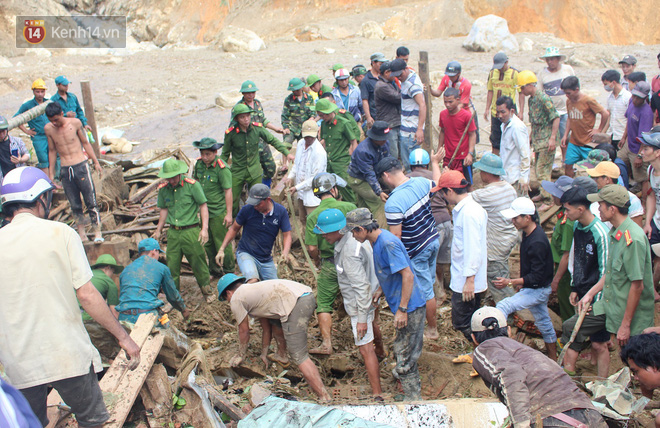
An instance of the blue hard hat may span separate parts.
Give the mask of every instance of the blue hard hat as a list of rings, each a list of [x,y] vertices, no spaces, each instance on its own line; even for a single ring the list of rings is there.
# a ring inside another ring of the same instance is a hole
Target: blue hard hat
[[[218,300],[224,300],[222,293],[229,287],[238,281],[245,281],[245,277],[236,275],[232,273],[229,273],[222,276],[219,280],[217,284],[218,296]]]
[[[341,230],[346,224],[346,218],[340,210],[336,209],[327,209],[320,213],[313,231],[316,234],[324,234],[333,232]]]
[[[417,148],[412,151],[409,156],[409,164],[412,166],[427,166],[430,162],[430,157],[427,151],[421,148]]]

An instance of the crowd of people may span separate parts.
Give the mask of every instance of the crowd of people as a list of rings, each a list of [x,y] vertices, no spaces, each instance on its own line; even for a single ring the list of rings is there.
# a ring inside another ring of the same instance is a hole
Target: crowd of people
[[[660,75],[649,84],[631,54],[623,57],[620,70],[605,70],[601,82],[609,94],[606,108],[580,90],[580,81],[557,48],[549,47],[541,57],[548,65],[537,73],[512,67],[505,52],[496,53],[487,83],[487,101],[483,119],[490,122],[490,151],[477,158],[479,117],[471,97],[471,85],[458,62],[450,60],[438,88],[427,86],[408,64],[410,50],[401,46],[392,60],[377,52],[370,56],[370,67],[333,65],[333,86],[325,85],[318,75],[290,79],[279,126],[266,119],[255,82],[246,80],[222,141],[207,137],[191,144],[201,155],[190,172],[187,164],[172,158],[163,163],[157,203],[160,213],[154,236],[138,243],[138,257],[125,268],[105,253],[90,268],[81,242],[87,239],[82,200],[88,211],[95,243],[103,242],[94,186],[87,158],[100,170],[86,135],[86,119],[64,76],[55,79],[58,90],[43,114],[20,128],[31,137],[38,160],[37,168],[24,166],[30,157],[21,139],[8,135],[7,119],[0,117],[1,208],[8,224],[0,230],[0,245],[17,249],[0,255],[0,262],[7,267],[0,304],[0,359],[11,382],[22,392],[41,423],[46,424],[45,388],[54,386],[85,427],[108,419],[95,375],[100,368],[98,348],[105,355],[104,330],[112,333],[135,365],[140,351],[117,321],[135,322],[142,313],[162,314],[161,291],[185,319],[191,314],[180,291],[181,262],[185,255],[206,302],[227,301],[238,326],[239,349],[229,363],[238,367],[248,355],[251,319],[258,319],[262,330],[261,359],[266,365],[295,363],[320,400],[331,399],[310,354],[333,354],[333,315],[340,292],[374,397],[382,394],[379,360],[387,355],[378,311],[393,312],[395,376],[407,401],[422,399],[418,362],[425,340],[438,340],[437,308],[450,294],[452,326],[476,346],[473,354],[457,356],[455,363],[469,362],[509,407],[514,426],[529,426],[537,417],[602,426],[603,422],[585,395],[570,382],[579,354],[588,350],[601,378],[609,374],[611,350],[617,348],[648,396],[659,384],[657,355],[648,355],[660,346],[660,331],[654,327],[654,304],[660,297],[653,287],[660,279],[660,129]],[[316,265],[317,283],[305,284],[278,277],[278,264],[291,261],[293,215],[270,194],[277,167],[270,145],[282,155],[283,191],[295,197],[297,216],[305,230],[300,240]],[[530,311],[546,346],[546,356],[508,338],[507,319],[524,308]],[[60,180],[73,211],[78,235],[65,225],[47,221],[56,176]],[[425,92],[443,99],[446,108],[438,115],[439,139],[430,152],[423,149],[426,114]],[[17,114],[44,102],[45,82],[39,78],[33,85],[34,99],[22,105]],[[555,293],[563,325],[559,341],[547,305]],[[538,213],[556,209],[556,224],[549,241]],[[316,313],[321,343],[308,350],[308,326]],[[578,335],[567,350],[562,369],[556,363],[558,346],[566,345],[575,329]],[[519,245],[520,272],[510,272],[510,256]],[[559,147],[563,175],[551,181]],[[69,349],[55,356],[42,349],[60,349],[65,342]],[[536,190],[531,186],[533,176],[541,184]],[[159,242],[166,232],[165,252]],[[83,386],[89,394],[72,393]],[[523,122],[526,109],[531,127]],[[164,251],[166,264],[157,262]],[[277,349],[270,353],[273,336]]]

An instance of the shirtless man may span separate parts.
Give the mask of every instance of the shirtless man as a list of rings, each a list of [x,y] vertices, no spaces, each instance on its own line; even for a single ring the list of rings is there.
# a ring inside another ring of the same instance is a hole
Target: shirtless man
[[[82,208],[81,194],[87,208],[95,234],[94,243],[103,243],[100,226],[100,216],[96,198],[94,185],[83,148],[92,160],[97,171],[101,173],[102,169],[85,134],[81,121],[75,118],[65,118],[60,103],[50,103],[46,109],[46,115],[50,123],[46,124],[44,129],[48,142],[49,170],[49,176],[52,181],[54,177],[56,157],[59,153],[61,164],[61,181],[67,198],[71,206],[78,231],[83,242],[88,240],[85,230],[84,218]]]

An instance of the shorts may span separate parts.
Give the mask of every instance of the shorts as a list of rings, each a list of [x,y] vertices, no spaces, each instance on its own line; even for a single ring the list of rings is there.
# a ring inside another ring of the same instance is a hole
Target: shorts
[[[436,225],[436,229],[439,235],[439,243],[440,243],[436,264],[451,264],[451,244],[453,237],[453,226],[450,220]]]
[[[480,307],[482,298],[485,292],[475,293],[475,298],[470,301],[462,301],[462,293],[454,292],[452,290],[451,305],[452,310],[451,315],[453,328],[461,332],[468,341],[472,341],[471,334],[471,323],[472,316]]]
[[[634,165],[634,163],[637,158],[637,154],[630,151],[628,144],[627,143],[618,151],[617,156],[623,160],[626,166],[630,165],[632,179],[636,182],[640,183],[648,180],[648,169],[649,165],[648,162],[642,162],[641,166],[637,168]]]
[[[317,306],[316,313],[333,313],[333,305],[339,292],[339,287],[336,268],[334,261],[326,260],[321,263],[320,271],[317,282],[317,297],[316,295]]]
[[[248,280],[253,279],[257,279],[261,281],[273,279],[278,279],[277,272],[277,268],[273,260],[266,262],[261,262],[249,254],[244,252],[236,252],[236,261],[243,276]]]
[[[362,346],[372,342],[374,339],[373,325],[374,315],[374,310],[371,310],[367,317],[367,331],[361,340],[358,337],[357,332],[358,316],[350,316],[351,324],[356,346]]]
[[[566,154],[565,163],[567,165],[573,165],[577,163],[582,160],[586,160],[589,153],[594,148],[587,146],[578,146],[574,144],[569,142],[567,146],[567,150]]]
[[[589,339],[593,342],[609,342],[610,336],[606,330],[606,317],[604,314],[600,315],[593,315],[593,313],[589,313],[585,316],[579,331],[578,331],[574,341],[569,347],[575,351],[580,352],[588,346],[587,340]],[[562,343],[567,344],[579,317],[577,314],[564,322],[562,326]]]
[[[72,409],[79,426],[83,427],[104,425],[102,424],[111,418],[103,401],[103,397],[93,365],[87,374],[19,390],[28,402],[37,417],[44,426],[48,425],[47,406],[48,385],[51,385],[60,395],[63,401]]]
[[[289,354],[291,359],[296,365],[300,365],[309,358],[307,343],[307,330],[309,321],[313,315],[316,305],[313,295],[311,294],[304,294],[298,298],[297,302],[293,309],[290,313],[286,322],[282,322],[282,329]]]
[[[660,231],[656,225],[654,219],[652,219],[651,223],[650,221],[652,231],[651,236],[649,240],[650,245],[657,244],[655,243],[660,243]],[[653,251],[652,254],[654,256]]]
[[[463,165],[464,159],[454,159],[450,166],[448,161],[452,158],[443,158],[443,167],[447,167],[452,170],[455,170],[461,172],[467,181],[472,185],[473,183],[473,172],[472,165]]]

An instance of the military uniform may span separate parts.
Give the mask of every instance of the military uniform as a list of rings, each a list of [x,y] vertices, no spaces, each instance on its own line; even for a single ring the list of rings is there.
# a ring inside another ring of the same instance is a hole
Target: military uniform
[[[182,257],[185,255],[192,269],[198,284],[204,294],[209,294],[209,283],[210,277],[205,252],[199,241],[200,230],[198,217],[200,205],[207,203],[207,199],[199,182],[190,178],[182,178],[178,186],[172,187],[166,182],[159,185],[157,206],[168,210],[166,221],[170,226],[167,232],[167,243],[166,260],[177,289],[180,289],[180,272]]]
[[[275,176],[276,170],[276,165],[272,153],[263,140],[260,140],[259,145],[259,157],[263,172],[263,180],[269,180]],[[251,122],[261,123],[265,128],[270,122],[266,117],[262,105],[259,100],[255,99],[253,100],[254,108],[246,104],[243,98],[235,105],[244,104],[252,109],[251,118]],[[237,126],[237,122],[233,121],[229,126]]]
[[[290,133],[284,136],[284,142],[288,148],[292,148],[293,144],[302,138],[301,132],[303,122],[315,116],[314,103],[311,95],[303,92],[300,102],[292,93],[285,99],[281,116],[282,125],[284,129],[289,129]]]
[[[231,154],[232,160],[231,168],[232,172],[233,214],[235,218],[238,211],[240,194],[245,183],[251,188],[255,184],[260,183],[263,174],[263,170],[259,161],[259,141],[262,140],[276,148],[277,150],[285,155],[289,155],[289,152],[283,143],[277,140],[271,133],[264,129],[261,123],[254,122],[248,127],[246,132],[242,132],[238,126],[231,126],[226,132],[221,157],[224,162],[227,162]]]
[[[353,115],[348,111],[344,109],[340,109],[339,109],[336,114],[346,119],[349,123],[351,129],[356,137],[359,144],[364,138],[362,131],[360,127],[356,121]]]
[[[197,160],[193,172],[194,177],[201,185],[207,200],[207,205],[209,213],[208,229],[209,233],[209,241],[204,245],[209,262],[209,272],[219,277],[226,272],[229,273],[234,271],[235,262],[233,254],[229,245],[225,250],[225,255],[223,267],[218,266],[215,261],[215,256],[223,241],[228,230],[224,223],[224,218],[226,214],[226,208],[225,190],[232,188],[232,177],[230,169],[227,166],[218,156],[209,168],[201,159]]]
[[[572,246],[574,227],[574,221],[569,219],[563,207],[557,212],[557,221],[553,230],[551,241],[551,247],[555,269],[555,274],[558,267],[564,253],[570,251]],[[569,297],[571,293],[571,273],[567,270],[561,278],[558,285],[557,291],[557,295],[561,319],[564,321],[572,317],[575,313],[574,307],[570,304]]]
[[[325,147],[328,157],[327,172],[336,174],[348,182],[349,179],[347,171],[351,158],[349,151],[351,141],[359,139],[359,134],[355,134],[352,127],[351,122],[340,115],[336,114],[334,119],[330,122],[323,121],[321,126],[320,135],[321,139],[325,141]],[[339,191],[344,201],[354,203],[356,199],[351,187],[340,187]]]

